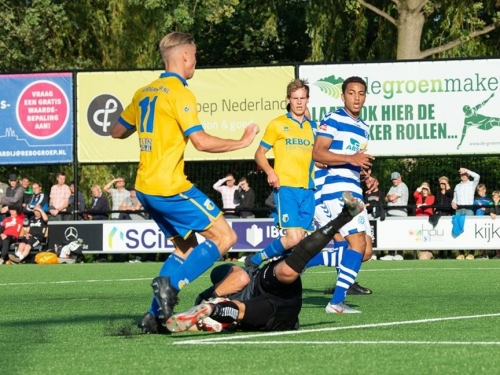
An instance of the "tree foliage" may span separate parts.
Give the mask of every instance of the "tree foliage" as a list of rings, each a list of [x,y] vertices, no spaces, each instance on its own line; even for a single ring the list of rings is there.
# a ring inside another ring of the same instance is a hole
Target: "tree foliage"
[[[492,56],[497,55],[500,34],[498,30],[500,15],[500,2],[488,0],[476,1],[470,0],[347,0],[339,2],[334,0],[309,1],[307,8],[308,31],[313,41],[311,61],[318,61],[420,59],[426,58]],[[321,22],[312,22],[317,19]]]

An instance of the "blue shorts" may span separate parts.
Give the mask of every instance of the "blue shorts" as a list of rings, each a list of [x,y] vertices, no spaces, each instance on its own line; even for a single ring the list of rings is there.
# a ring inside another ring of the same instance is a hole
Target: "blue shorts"
[[[170,197],[148,195],[137,191],[137,197],[151,217],[158,225],[168,239],[179,236],[185,239],[189,237],[193,232],[200,232],[209,228],[215,220],[220,217],[222,213],[215,203],[197,188],[193,186],[192,188],[185,192]]]
[[[275,217],[275,225],[282,229],[301,229],[309,232],[314,230],[314,216],[315,206],[314,191],[311,189],[296,188],[283,186],[273,191],[276,204],[277,217]]]

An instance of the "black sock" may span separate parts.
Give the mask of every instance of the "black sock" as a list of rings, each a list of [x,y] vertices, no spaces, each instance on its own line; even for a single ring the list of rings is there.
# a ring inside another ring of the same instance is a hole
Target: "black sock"
[[[238,306],[234,302],[230,301],[221,302],[214,305],[214,309],[210,317],[215,320],[221,323],[232,323],[237,321],[239,310]]]
[[[320,228],[305,238],[297,245],[295,247],[291,255],[285,259],[286,264],[296,272],[300,273],[304,270],[307,263],[325,247],[339,230],[343,226],[352,220],[352,216],[348,213],[347,209],[344,208],[337,218],[333,219],[326,225]]]

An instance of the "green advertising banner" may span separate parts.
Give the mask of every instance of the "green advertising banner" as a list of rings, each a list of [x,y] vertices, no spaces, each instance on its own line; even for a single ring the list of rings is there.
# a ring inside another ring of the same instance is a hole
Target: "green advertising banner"
[[[370,126],[370,141],[368,145],[368,153],[378,156],[458,155],[463,154],[500,154],[500,60],[486,59],[484,60],[463,60],[327,65],[314,65],[300,66],[299,71],[300,78],[308,79],[311,87],[310,107],[312,118],[318,121],[329,112],[343,106],[341,98],[341,89],[343,81],[350,76],[361,76],[367,83],[367,97],[361,116]]]

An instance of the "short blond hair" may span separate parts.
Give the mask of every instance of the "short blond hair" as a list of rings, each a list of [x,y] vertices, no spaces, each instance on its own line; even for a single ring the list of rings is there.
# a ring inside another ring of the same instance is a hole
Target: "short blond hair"
[[[309,88],[308,81],[304,79],[295,79],[290,82],[287,87],[287,99],[291,98],[292,93],[300,89],[304,89],[306,90],[307,98],[309,98]]]
[[[179,45],[192,44],[194,45],[195,41],[193,36],[191,34],[179,32],[171,32],[163,37],[159,44],[160,51],[163,61],[166,62],[170,51],[175,47]]]

